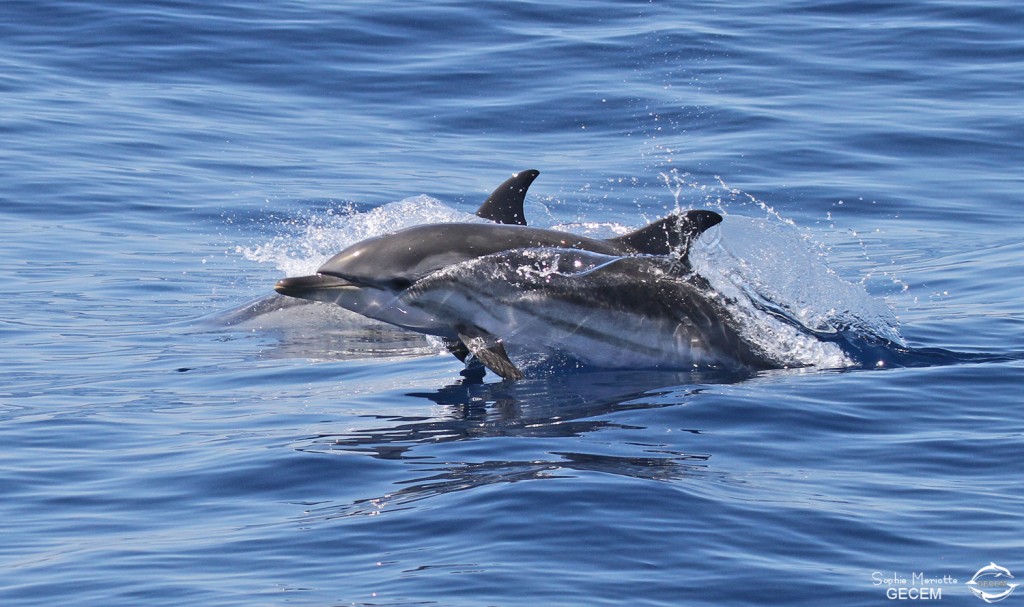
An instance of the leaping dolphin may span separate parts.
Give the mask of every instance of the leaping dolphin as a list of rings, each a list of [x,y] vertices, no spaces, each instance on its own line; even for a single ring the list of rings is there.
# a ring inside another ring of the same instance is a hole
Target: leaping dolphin
[[[528,169],[515,174],[499,186],[475,213],[494,223],[448,223],[421,225],[358,242],[329,259],[314,275],[284,278],[275,285],[276,292],[294,297],[334,303],[362,315],[414,331],[443,338],[450,351],[465,362],[474,359],[504,379],[521,379],[523,374],[510,359],[505,345],[523,350],[556,350],[599,365],[624,366],[622,357],[633,357],[632,366],[692,366],[722,364],[771,366],[730,327],[722,304],[706,297],[708,285],[689,269],[689,247],[702,233],[723,220],[719,214],[704,209],[672,214],[622,237],[599,239],[527,226],[523,208],[526,191],[540,172]]]

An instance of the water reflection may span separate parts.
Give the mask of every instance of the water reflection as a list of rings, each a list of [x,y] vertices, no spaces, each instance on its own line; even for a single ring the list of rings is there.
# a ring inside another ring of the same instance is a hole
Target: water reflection
[[[189,329],[247,335],[252,334],[275,339],[273,344],[260,350],[260,356],[268,358],[299,358],[315,360],[355,360],[429,355],[437,352],[437,347],[431,345],[424,336],[355,314],[337,306],[288,297],[272,293],[227,310],[214,313],[190,324]]]
[[[315,436],[303,451],[341,450],[364,453],[384,459],[417,459],[410,451],[418,445],[494,437],[576,437],[602,429],[630,427],[605,416],[629,410],[661,408],[680,404],[710,384],[734,382],[749,378],[749,374],[700,372],[695,373],[643,371],[607,371],[566,375],[554,379],[480,384],[460,382],[429,392],[414,392],[406,395],[429,400],[442,407],[441,414],[430,417],[384,417],[388,424],[343,434],[326,434]]]
[[[589,471],[621,475],[641,479],[667,481],[680,479],[704,471],[710,455],[680,453],[658,457],[620,457],[588,453],[571,453],[551,452],[561,459],[526,461],[491,461],[472,463],[448,463],[436,468],[419,468],[417,472],[434,473],[427,476],[397,482],[401,489],[379,496],[356,500],[349,504],[325,506],[309,510],[309,515],[326,519],[371,515],[414,508],[417,502],[443,495],[504,483],[571,477],[580,472]]]
[[[373,417],[374,425],[341,433],[323,433],[309,438],[296,448],[309,453],[356,453],[409,464],[413,476],[396,482],[398,489],[383,495],[359,499],[345,505],[323,506],[309,514],[328,518],[375,514],[414,507],[417,502],[443,495],[503,483],[568,477],[593,472],[654,481],[673,481],[706,472],[711,454],[680,449],[687,441],[674,436],[672,443],[649,440],[643,427],[624,421],[623,412],[679,407],[710,384],[738,382],[749,377],[728,373],[628,372],[581,373],[548,380],[527,380],[511,383],[476,384],[459,382],[434,391],[407,394],[433,402],[441,408],[429,417]],[[496,440],[500,438],[531,439],[527,441],[503,441],[490,450],[486,444],[472,449],[483,461],[457,461],[460,451],[444,446],[459,441]],[[576,440],[599,432],[622,432],[633,440],[612,435],[607,442]],[[700,429],[682,428],[682,434],[699,435]]]

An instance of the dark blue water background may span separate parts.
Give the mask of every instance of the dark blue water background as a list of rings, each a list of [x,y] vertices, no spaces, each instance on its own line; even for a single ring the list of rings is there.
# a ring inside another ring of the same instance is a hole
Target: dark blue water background
[[[982,605],[965,583],[989,561],[1024,574],[1024,416],[1021,405],[1024,280],[1024,11],[1016,2],[476,2],[127,2],[7,0],[0,5],[0,484],[0,602],[4,605],[879,605],[898,589],[936,587],[949,604]],[[769,260],[765,284],[783,283],[812,316],[844,303],[828,278],[790,260],[816,259],[862,293],[855,306],[885,301],[908,347],[981,355],[982,361],[875,370],[780,370],[751,375],[632,371],[542,374],[519,383],[463,385],[458,362],[419,337],[370,325],[312,305],[238,316],[239,305],[269,293],[276,279],[312,268],[379,218],[424,220],[472,211],[497,183],[524,167],[541,169],[526,208],[539,225],[581,230],[636,227],[678,206],[715,208],[727,216],[718,241]],[[914,585],[916,573],[946,581]]]

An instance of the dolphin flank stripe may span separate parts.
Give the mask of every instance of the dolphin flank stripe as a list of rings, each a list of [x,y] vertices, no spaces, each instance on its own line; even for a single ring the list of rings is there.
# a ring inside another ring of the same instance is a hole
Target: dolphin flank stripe
[[[601,344],[609,345],[624,352],[640,352],[655,358],[664,346],[657,343],[644,344],[640,339],[631,339],[632,333],[627,333],[621,336],[610,330],[588,325],[587,320],[581,320],[578,316],[559,314],[559,310],[545,311],[529,301],[521,300],[517,302],[506,301],[501,308],[519,310],[518,316],[529,320],[518,324],[525,325],[537,323],[552,329],[558,329],[565,333],[584,337]],[[501,320],[493,310],[497,309],[484,299],[487,295],[482,292],[478,294],[468,289],[459,289],[459,295],[467,300],[469,306],[489,315],[495,320]],[[423,286],[410,287],[409,305],[417,306],[424,311],[439,315],[445,315],[436,304],[428,305],[429,301],[417,296],[419,292],[425,290]],[[649,313],[666,313],[664,306],[643,297],[640,301],[641,307],[647,304],[657,305],[659,310],[648,310]],[[624,324],[620,315],[602,315],[610,321],[609,327],[614,328]],[[584,301],[583,295],[571,294],[571,301],[558,301],[571,307],[578,301]],[[519,328],[511,328],[510,333],[514,335]],[[682,324],[691,325],[687,320],[683,319]],[[564,320],[569,317],[576,320]],[[646,316],[637,315],[640,319]]]
[[[532,302],[522,298],[517,301],[503,301],[503,306],[497,307],[484,299],[494,293],[475,292],[468,288],[460,288],[457,294],[468,302],[468,308],[473,308],[497,321],[502,321],[496,310],[519,310],[517,316],[529,320],[518,324],[527,325],[540,321],[545,326],[575,335],[582,335],[596,342],[611,345],[624,351],[640,351],[655,356],[663,347],[657,343],[645,344],[636,339],[630,339],[631,333],[620,336],[611,331],[589,326],[577,316],[561,314],[556,310],[547,313]],[[423,292],[433,290],[431,283],[440,279],[429,277],[408,289],[405,297],[400,297],[404,304],[413,306],[433,315],[443,316],[452,312],[441,309],[442,304],[423,297]],[[667,309],[664,301],[647,298],[630,298],[638,311],[654,317],[671,313],[671,306]],[[558,289],[558,302],[569,307],[586,303],[586,295],[570,290]],[[611,323],[611,327],[623,325],[618,315],[604,315]],[[513,262],[505,268],[514,274],[518,266]],[[442,301],[446,302],[454,294],[449,290]],[[510,333],[514,335],[519,328],[511,328]],[[683,319],[682,324],[690,324],[687,319]],[[624,315],[626,306],[620,304]],[[546,295],[554,294],[550,288]],[[533,289],[522,293],[538,291]],[[461,283],[463,277],[457,276]],[[563,318],[576,319],[570,321]]]
[[[517,307],[510,305],[506,307],[517,309],[521,311],[520,316],[530,319],[528,323],[520,324],[530,324],[540,321],[545,326],[556,329],[561,329],[563,332],[586,337],[596,342],[614,346],[624,351],[639,350],[648,352],[653,355],[660,351],[656,345],[646,346],[625,337],[620,337],[610,332],[588,327],[581,321],[574,322],[564,321],[560,315],[542,313],[525,305]],[[480,298],[476,298],[466,292],[463,296],[481,310],[489,310],[487,303]],[[418,302],[414,304],[425,311],[436,312],[438,307],[428,307],[426,302]],[[514,328],[510,332],[513,336],[518,330]],[[491,313],[492,319],[499,320],[497,316]]]

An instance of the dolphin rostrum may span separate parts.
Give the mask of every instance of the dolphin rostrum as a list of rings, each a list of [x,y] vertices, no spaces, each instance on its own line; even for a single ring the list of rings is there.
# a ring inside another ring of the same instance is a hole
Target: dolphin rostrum
[[[500,185],[475,214],[494,223],[447,223],[420,225],[358,242],[329,259],[314,275],[284,278],[274,288],[284,295],[336,304],[367,317],[444,339],[450,351],[464,361],[477,361],[506,380],[524,377],[508,356],[506,345],[521,351],[545,350],[568,353],[585,361],[610,366],[672,366],[678,368],[718,364],[771,366],[730,327],[721,303],[705,297],[710,287],[689,268],[688,254],[691,244],[706,230],[723,220],[713,211],[695,210],[670,215],[628,234],[605,240],[527,226],[523,209],[526,191],[540,172],[531,169],[517,173]]]

